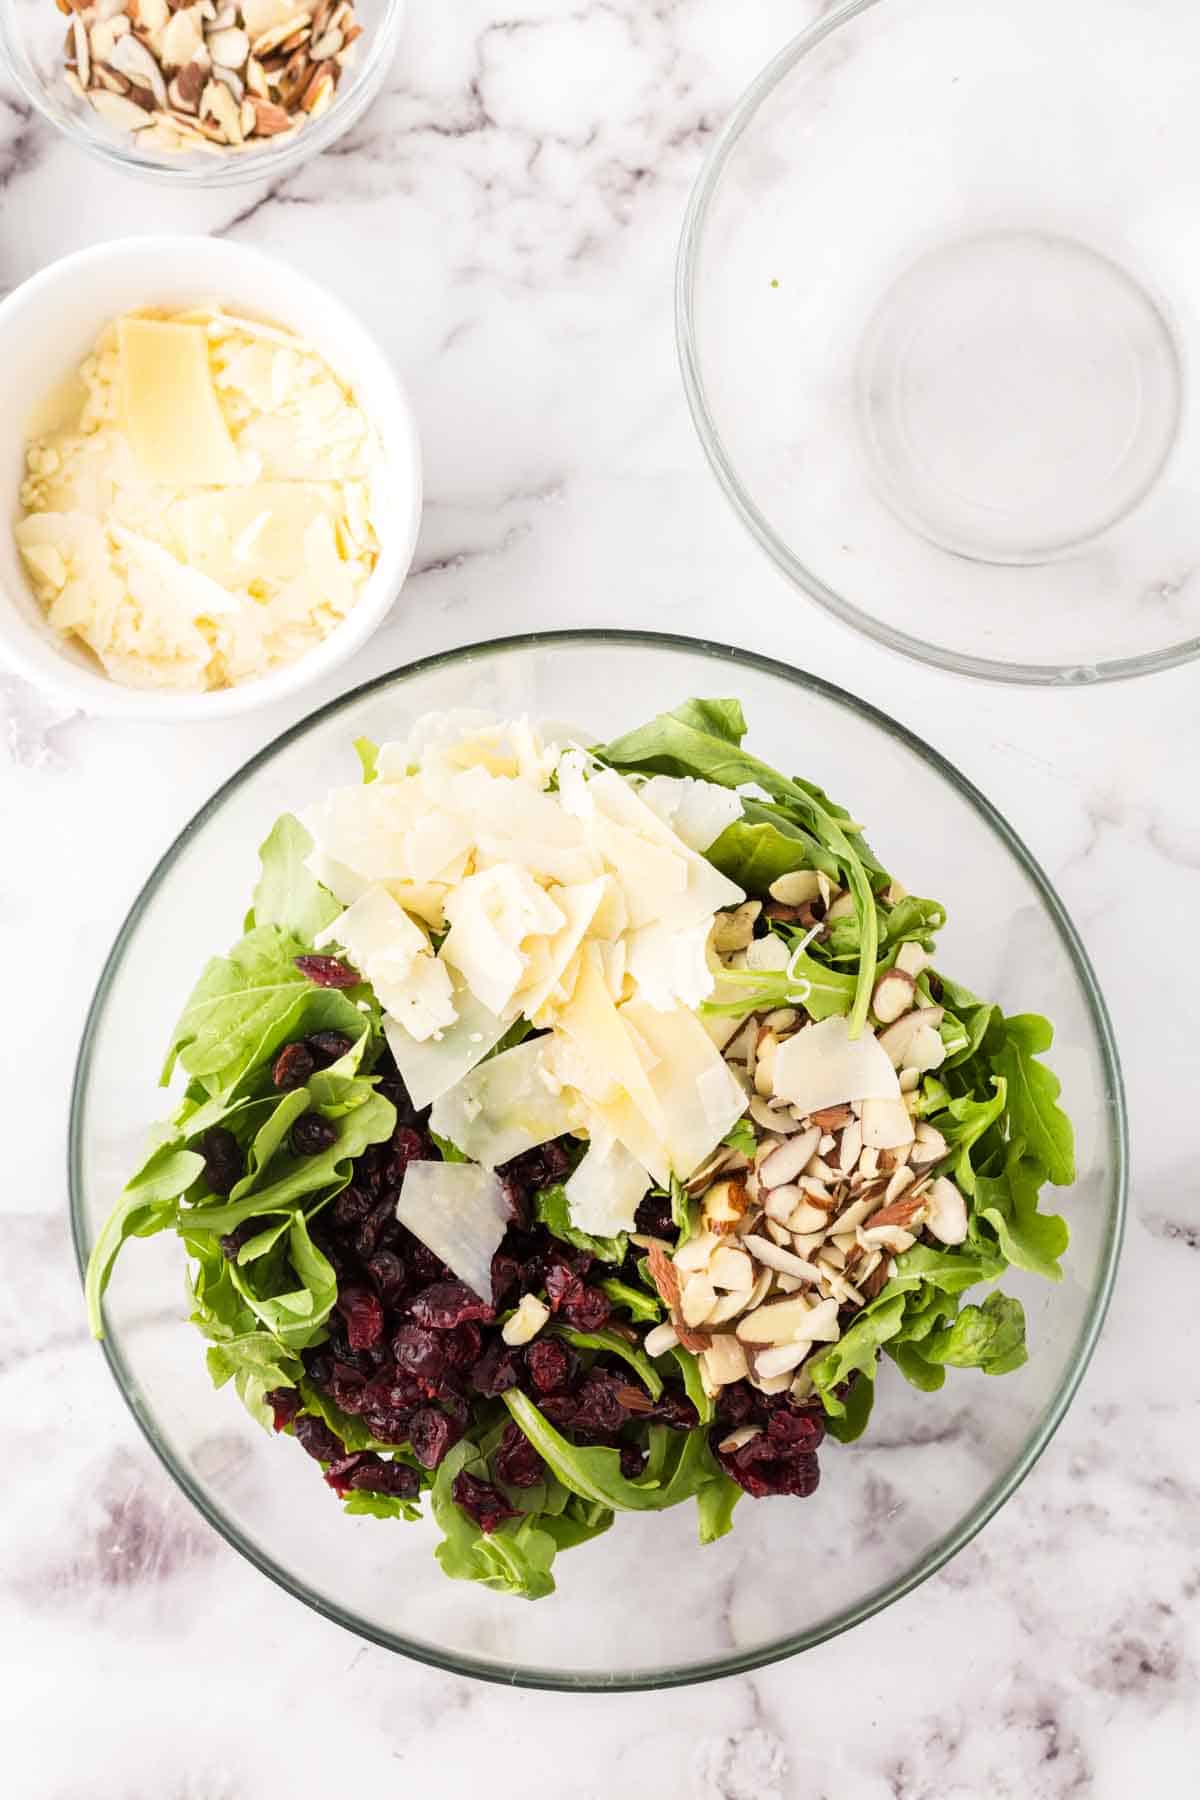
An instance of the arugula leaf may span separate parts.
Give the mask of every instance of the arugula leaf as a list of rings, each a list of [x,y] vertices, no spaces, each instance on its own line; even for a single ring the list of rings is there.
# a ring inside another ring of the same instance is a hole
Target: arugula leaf
[[[688,1242],[695,1232],[700,1207],[691,1201],[684,1186],[672,1172],[669,1192],[672,1220],[677,1230],[676,1249],[680,1248]]]
[[[805,1364],[827,1414],[838,1418],[847,1411],[845,1403],[833,1390],[855,1373],[873,1383],[878,1351],[901,1329],[906,1303],[905,1293],[885,1289],[877,1298],[859,1312],[839,1339],[816,1357],[810,1357]]]
[[[715,1416],[715,1404],[703,1386],[697,1356],[676,1344],[666,1355],[675,1361],[681,1373],[686,1394],[696,1409],[699,1422],[702,1426],[710,1424]]]
[[[395,1107],[382,1095],[372,1089],[369,1097],[339,1122],[339,1137],[326,1152],[305,1158],[283,1150],[271,1161],[275,1179],[238,1199],[224,1204],[191,1206],[181,1218],[189,1233],[229,1234],[247,1218],[290,1208],[297,1201],[315,1192],[330,1200],[349,1183],[353,1161],[371,1144],[387,1140],[395,1129]]]
[[[294,1352],[324,1339],[324,1328],[337,1298],[337,1281],[332,1266],[312,1241],[303,1215],[295,1211],[289,1221],[286,1246],[278,1239],[266,1253],[243,1265],[240,1260],[230,1266],[230,1279],[255,1317],[273,1336],[278,1344]]]
[[[731,822],[704,853],[707,860],[729,879],[737,883],[749,895],[765,896],[771,884],[784,874],[810,865],[811,840],[783,817],[772,817],[765,808],[743,800],[744,817]]]
[[[553,1593],[556,1584],[550,1571],[559,1544],[551,1531],[541,1528],[538,1515],[525,1515],[519,1520],[506,1520],[493,1534],[485,1534],[455,1503],[452,1496],[453,1481],[460,1471],[473,1463],[473,1471],[487,1479],[487,1470],[476,1446],[467,1438],[455,1445],[439,1465],[431,1492],[431,1513],[444,1535],[435,1553],[443,1572],[452,1578],[472,1580],[504,1593],[533,1600]]]
[[[430,1129],[429,1134],[443,1161],[449,1163],[465,1163],[470,1159],[450,1140],[442,1137]]]
[[[85,1280],[85,1294],[90,1330],[97,1340],[104,1335],[101,1301],[109,1282],[116,1257],[129,1236],[149,1236],[175,1225],[179,1210],[179,1197],[197,1180],[205,1165],[202,1156],[185,1150],[170,1150],[167,1154],[157,1153],[129,1184],[100,1231],[89,1259]]]
[[[827,1413],[825,1423],[828,1434],[840,1443],[849,1443],[857,1440],[864,1432],[871,1416],[875,1395],[874,1378],[859,1375],[852,1378],[850,1387],[842,1400],[842,1411],[838,1414]]]
[[[981,1305],[965,1305],[950,1322],[918,1341],[888,1347],[909,1382],[927,1392],[943,1386],[945,1366],[976,1367],[986,1374],[997,1375],[1017,1369],[1027,1361],[1024,1314],[1020,1302],[996,1290]]]
[[[840,874],[852,896],[860,924],[862,956],[850,1018],[850,1033],[856,1037],[866,1024],[878,951],[878,920],[864,854],[848,816],[838,812],[812,784],[784,777],[740,748],[740,736],[732,735],[744,721],[737,701],[695,700],[610,743],[600,754],[617,768],[641,768],[674,775],[694,775],[734,789],[750,781],[758,784],[836,858]]]
[[[620,1265],[624,1260],[628,1246],[628,1235],[623,1232],[612,1238],[593,1236],[572,1225],[565,1187],[561,1184],[555,1184],[540,1190],[534,1197],[535,1218],[558,1239],[605,1262]]]
[[[304,861],[314,847],[312,837],[292,814],[283,814],[273,827],[259,851],[261,873],[253,896],[253,916],[255,927],[275,925],[309,946],[318,933],[338,916],[342,909],[337,899],[311,875]]]
[[[377,777],[378,745],[364,735],[353,740],[353,747],[358,757],[362,770],[363,784],[372,783]]]
[[[701,1004],[701,1016],[744,1016],[754,1011],[771,1010],[799,1001],[814,1021],[834,1015],[844,1016],[853,1011],[859,976],[838,971],[797,948],[802,939],[796,934],[784,934],[793,951],[788,967],[779,971],[724,968],[717,972],[712,997]]]
[[[971,1094],[950,1098],[943,1109],[932,1113],[931,1121],[941,1133],[950,1148],[949,1166],[960,1188],[968,1195],[975,1195],[976,1176],[972,1153],[974,1148],[1004,1115],[1006,1108],[1007,1090],[1004,1078],[992,1077],[993,1094],[988,1098],[976,1098]]]
[[[401,1518],[412,1523],[422,1518],[422,1510],[416,1500],[358,1490],[352,1490],[343,1500],[343,1513],[350,1515],[362,1515],[380,1518]]]
[[[550,1333],[563,1339],[577,1348],[590,1349],[619,1357],[633,1369],[653,1400],[657,1401],[661,1397],[663,1389],[662,1379],[645,1353],[627,1341],[620,1333],[605,1329],[585,1331],[562,1324],[554,1324],[550,1329]]]
[[[736,1121],[721,1141],[751,1160],[757,1148],[757,1137],[753,1126],[749,1119],[744,1116]]]
[[[1019,1138],[1005,1148],[1002,1165],[981,1169],[977,1175],[975,1204],[977,1213],[994,1229],[1001,1249],[1008,1262],[1053,1282],[1063,1279],[1059,1259],[1068,1246],[1069,1232],[1065,1220],[1060,1215],[1040,1213],[1037,1200],[1046,1173],[1036,1158],[1026,1155],[1023,1143]]]
[[[420,1467],[413,1456],[401,1446],[375,1438],[360,1418],[341,1410],[328,1394],[316,1388],[303,1373],[296,1383],[303,1399],[302,1411],[322,1419],[341,1441],[348,1453],[363,1451],[387,1452],[415,1467]]]
[[[734,1509],[743,1495],[743,1488],[722,1471],[720,1477],[702,1485],[696,1495],[699,1523],[699,1540],[702,1546],[713,1542],[732,1530]]]
[[[880,948],[892,956],[905,942],[915,942],[928,950],[932,948],[935,934],[946,922],[946,910],[938,901],[906,896],[894,904],[876,902]],[[828,934],[821,943],[820,951],[834,962],[855,958],[860,954],[861,934],[857,916],[849,915],[831,922]]]
[[[1030,1153],[1043,1165],[1052,1184],[1065,1187],[1075,1181],[1074,1135],[1070,1119],[1057,1103],[1062,1084],[1052,1071],[1036,1058],[1053,1043],[1053,1027],[1041,1015],[1023,1014],[1003,1019],[1003,1043],[992,1058],[993,1066],[1006,1083],[1010,1137],[1022,1139]]]
[[[627,1310],[634,1322],[654,1324],[662,1320],[662,1301],[655,1295],[636,1289],[617,1278],[610,1278],[602,1281],[599,1286],[616,1308]]]

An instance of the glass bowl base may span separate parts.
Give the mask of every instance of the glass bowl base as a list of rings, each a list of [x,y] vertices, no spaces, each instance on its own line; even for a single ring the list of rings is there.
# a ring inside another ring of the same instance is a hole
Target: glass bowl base
[[[902,521],[934,543],[973,560],[1002,563],[1043,563],[1100,535],[1134,510],[1159,480],[1178,435],[1183,376],[1176,344],[1162,311],[1132,274],[1079,241],[1039,231],[1005,230],[967,237],[922,254],[887,291],[862,335],[856,371],[858,421],[863,447],[882,499]]]

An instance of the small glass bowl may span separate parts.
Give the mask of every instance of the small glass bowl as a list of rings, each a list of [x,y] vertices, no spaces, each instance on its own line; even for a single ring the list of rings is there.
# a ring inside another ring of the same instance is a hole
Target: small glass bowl
[[[735,695],[745,704],[751,752],[821,782],[866,823],[874,849],[897,875],[947,904],[943,966],[1012,1013],[1044,1010],[1057,1028],[1052,1060],[1076,1129],[1078,1181],[1047,1198],[1069,1221],[1072,1239],[1058,1286],[1009,1269],[1002,1285],[1027,1308],[1030,1362],[1001,1379],[954,1369],[941,1392],[916,1393],[890,1364],[881,1369],[875,1420],[858,1445],[824,1447],[822,1485],[812,1500],[743,1501],[732,1534],[701,1550],[691,1509],[621,1515],[607,1535],[558,1559],[556,1594],[531,1605],[446,1576],[434,1559],[435,1525],[345,1517],[300,1447],[260,1430],[229,1389],[213,1390],[199,1336],[187,1323],[182,1244],[172,1232],[128,1246],[106,1297],[104,1353],[128,1404],[171,1476],[240,1554],[300,1600],[366,1640],[456,1673],[509,1684],[569,1690],[656,1688],[736,1673],[813,1646],[897,1601],[955,1554],[1021,1484],[1062,1418],[1096,1343],[1114,1277],[1125,1207],[1127,1151],[1123,1088],[1111,1027],[1084,950],[1044,873],[990,803],[934,750],[858,698],[803,672],[724,646],[639,632],[583,630],[520,637],[453,650],[380,677],[319,710],[256,755],[189,823],[154,871],[121,929],[93,1000],[77,1068],[70,1132],[71,1217],[81,1267],[165,1096],[156,1093],[161,1047],[204,959],[237,936],[255,870],[255,851],[281,811],[301,809],[333,784],[358,778],[352,739],[398,737],[423,713],[479,707],[498,716],[569,719],[601,741],[692,695]]]
[[[394,56],[405,11],[405,0],[355,0],[355,15],[364,30],[356,45],[357,57],[343,70],[330,109],[281,141],[269,137],[245,149],[184,152],[138,149],[139,134],[117,129],[104,121],[87,101],[77,96],[65,82],[65,36],[70,22],[51,0],[0,0],[0,62],[6,61],[21,89],[40,114],[76,145],[117,169],[162,182],[198,188],[213,188],[279,178],[335,142],[356,123],[379,92]]]
[[[1200,153],[1200,118],[1188,85],[1200,59],[1200,8],[1185,0],[841,0],[784,49],[744,93],[700,176],[685,223],[678,270],[677,329],[685,386],[704,450],[740,517],[791,582],[838,619],[884,644],[939,668],[1011,683],[1089,683],[1169,668],[1200,654],[1200,423],[1193,378],[1200,341],[1200,262],[1191,173]]]

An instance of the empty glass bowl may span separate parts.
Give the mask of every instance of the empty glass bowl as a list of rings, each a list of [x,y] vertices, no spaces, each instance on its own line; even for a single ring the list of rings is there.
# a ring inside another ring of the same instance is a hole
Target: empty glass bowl
[[[340,75],[333,103],[326,112],[284,138],[251,139],[246,149],[178,152],[148,147],[140,134],[110,125],[65,83],[64,46],[70,22],[51,0],[0,0],[0,59],[7,62],[24,93],[43,117],[83,149],[122,170],[162,181],[203,188],[279,178],[341,137],[361,116],[381,88],[393,58],[404,15],[405,0],[355,0],[355,19],[365,29],[355,45],[356,55]]]
[[[692,1507],[620,1517],[604,1537],[557,1559],[558,1593],[531,1604],[446,1578],[433,1558],[434,1526],[345,1516],[298,1445],[263,1433],[229,1390],[211,1389],[200,1336],[186,1323],[181,1246],[173,1234],[129,1245],[108,1291],[106,1354],[131,1408],[168,1469],[213,1525],[254,1564],[311,1606],[364,1637],[424,1661],[486,1679],[562,1688],[652,1687],[731,1673],[813,1645],[904,1595],[962,1546],[1020,1484],[1064,1413],[1100,1329],[1118,1251],[1125,1182],[1124,1108],[1116,1052],[1093,974],[1059,900],[1008,824],[938,755],[878,712],[812,676],[734,650],[635,633],[577,632],[522,638],[451,652],[381,678],[329,705],[256,756],[190,823],[155,871],[122,929],[99,984],[81,1051],[72,1113],[71,1186],[76,1246],[83,1261],[165,1097],[155,1088],[162,1046],[203,961],[237,936],[256,873],[256,850],[277,816],[358,775],[353,739],[397,737],[424,712],[466,707],[565,720],[604,739],[692,695],[736,695],[744,703],[755,753],[824,785],[866,823],[874,849],[905,884],[948,905],[942,966],[1012,1011],[1044,1011],[1058,1027],[1053,1059],[1078,1136],[1079,1182],[1055,1197],[1073,1234],[1061,1286],[1006,1275],[1028,1311],[1030,1362],[1003,1379],[954,1370],[940,1394],[917,1394],[886,1364],[873,1420],[883,1442],[822,1449],[823,1484],[811,1500],[742,1500],[731,1536],[701,1550]],[[881,1482],[889,1498],[887,1531],[875,1529]]]
[[[1200,151],[1200,117],[1191,90],[1200,55],[1200,10],[1178,0],[848,0],[800,35],[750,87],[711,155],[688,212],[678,272],[678,327],[687,391],[706,451],[741,516],[786,574],[835,615],[894,648],[955,671],[1017,682],[1091,681],[1168,667],[1200,651],[1200,422],[1184,371],[1200,347],[1200,233],[1190,177]]]

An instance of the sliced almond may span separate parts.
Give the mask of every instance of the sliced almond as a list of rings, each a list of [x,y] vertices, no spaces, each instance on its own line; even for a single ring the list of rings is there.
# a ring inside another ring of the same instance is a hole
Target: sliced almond
[[[753,1121],[764,1131],[782,1136],[791,1136],[804,1128],[799,1120],[786,1108],[773,1106],[757,1092],[750,1098],[748,1110]]]
[[[716,1303],[702,1322],[702,1326],[705,1331],[712,1332],[723,1326],[730,1324],[746,1309],[749,1296],[748,1291],[720,1293]]]
[[[752,1063],[760,1026],[757,1019],[751,1018],[740,1027],[736,1035],[729,1043],[725,1052],[725,1057],[728,1062],[736,1062],[748,1065]]]
[[[729,955],[748,946],[754,936],[754,926],[761,912],[761,901],[749,900],[732,910],[715,914],[711,940],[713,948],[719,956]]]
[[[144,87],[152,94],[158,106],[165,109],[168,103],[165,80],[160,66],[149,50],[133,34],[118,38],[108,59],[109,65],[138,85]]]
[[[799,869],[780,876],[770,884],[768,891],[772,898],[787,906],[799,906],[818,898],[820,890],[817,871],[806,869]]]
[[[122,13],[118,12],[115,16],[98,20],[89,27],[89,43],[92,61],[100,63],[111,63],[112,55],[118,41],[131,31],[130,20]]]
[[[764,1198],[764,1211],[768,1219],[784,1224],[788,1224],[796,1207],[803,1199],[799,1188],[793,1185],[789,1185],[771,1190]]]
[[[309,13],[297,12],[263,32],[252,41],[251,48],[256,57],[262,58],[283,47],[297,33],[301,31],[307,36],[310,26]]]
[[[891,1025],[913,1006],[915,999],[915,982],[912,976],[897,968],[893,968],[882,976],[876,984],[872,996],[872,1010],[883,1025]]]
[[[823,1209],[815,1205],[811,1200],[802,1199],[792,1212],[788,1220],[789,1231],[796,1235],[818,1234],[827,1224],[827,1216]]]
[[[700,1327],[715,1305],[717,1297],[714,1287],[705,1274],[697,1273],[690,1276],[681,1287],[680,1310],[684,1323],[693,1328]]]
[[[774,1243],[785,1248],[790,1247],[791,1241],[791,1234],[787,1224],[768,1216],[762,1222],[763,1228]]]
[[[664,1354],[679,1343],[678,1335],[673,1325],[668,1321],[654,1327],[646,1334],[643,1345],[646,1354],[653,1358]]]
[[[884,1248],[896,1254],[903,1253],[916,1242],[914,1234],[899,1226],[886,1224],[876,1228],[873,1221],[868,1226],[860,1228],[859,1239],[865,1248]]]
[[[930,1164],[938,1161],[948,1154],[948,1145],[942,1133],[925,1121],[917,1121],[915,1128],[915,1141],[909,1158],[913,1164],[922,1165]]]
[[[769,1239],[750,1233],[742,1241],[745,1247],[755,1259],[771,1269],[797,1275],[810,1281],[817,1280],[816,1270],[793,1253],[780,1247]]]
[[[745,1425],[737,1428],[719,1442],[716,1448],[723,1454],[733,1454],[762,1433],[762,1427],[755,1425]]]
[[[884,1193],[885,1206],[889,1207],[899,1199],[916,1181],[916,1176],[913,1170],[906,1166],[901,1166],[894,1171]]]
[[[819,1127],[822,1132],[830,1132],[839,1130],[851,1124],[855,1116],[851,1105],[844,1104],[831,1107],[819,1109],[811,1114],[812,1123]]]
[[[758,1351],[755,1355],[755,1370],[760,1379],[769,1379],[795,1370],[811,1351],[812,1341],[806,1339],[774,1346]]]
[[[791,1298],[779,1301],[771,1301],[744,1315],[738,1322],[736,1333],[743,1343],[758,1344],[776,1344],[794,1341],[798,1335],[808,1336],[809,1303],[805,1296],[797,1295]]]
[[[733,1333],[720,1333],[713,1336],[708,1346],[701,1354],[702,1367],[713,1387],[730,1385],[747,1377],[749,1368],[744,1348]]]
[[[863,1147],[862,1129],[860,1120],[851,1118],[842,1132],[838,1156],[838,1164],[843,1176],[852,1172],[857,1164]]]
[[[789,1390],[792,1398],[799,1403],[809,1399],[815,1391],[813,1379],[806,1369],[802,1368],[796,1373]]]
[[[894,1068],[898,1069],[909,1064],[908,1050],[914,1038],[924,1027],[935,1028],[945,1016],[941,1007],[924,1007],[907,1012],[878,1035],[878,1042]]]
[[[138,131],[150,125],[150,115],[143,109],[123,96],[101,89],[92,88],[87,96],[96,113],[108,124],[120,130]]]
[[[791,1184],[802,1173],[817,1148],[821,1133],[815,1125],[775,1148],[760,1166],[758,1171],[761,1183],[768,1189]]]
[[[902,1101],[897,1099],[867,1099],[862,1104],[862,1126],[864,1145],[877,1150],[896,1147],[913,1141],[914,1131],[912,1121]]]
[[[926,1196],[922,1194],[901,1194],[872,1215],[864,1230],[868,1233],[894,1225],[908,1227],[923,1218],[926,1205]]]
[[[821,1300],[812,1307],[805,1322],[805,1332],[812,1340],[820,1342],[836,1342],[841,1334],[838,1318],[838,1306],[835,1300]]]
[[[945,1245],[957,1245],[965,1240],[968,1226],[966,1206],[962,1195],[954,1183],[946,1177],[939,1177],[929,1190],[926,1225],[932,1235]]]
[[[128,0],[126,11],[136,29],[144,35],[151,35],[162,30],[167,23],[170,16],[170,9],[166,0]]]
[[[525,1294],[513,1314],[501,1328],[502,1341],[511,1346],[518,1346],[530,1342],[543,1328],[550,1316],[549,1308],[533,1294]]]
[[[828,905],[826,917],[830,921],[853,915],[855,911],[853,897],[846,892],[841,894]]]
[[[754,1262],[744,1249],[722,1244],[713,1253],[707,1268],[708,1279],[716,1289],[749,1294],[754,1284],[756,1273]]]
[[[231,70],[240,71],[248,60],[250,53],[250,41],[246,31],[234,25],[226,28],[210,31],[207,37],[207,45],[214,63]]]
[[[173,12],[162,33],[160,49],[163,64],[168,69],[180,69],[196,58],[198,52],[204,49],[204,40],[197,7],[182,7]]]
[[[731,1234],[747,1209],[749,1203],[746,1185],[739,1180],[727,1179],[716,1183],[707,1189],[701,1201],[701,1211],[705,1237],[719,1237]]]
[[[901,946],[896,955],[895,967],[916,978],[929,966],[933,960],[928,952],[917,942],[907,942]]]
[[[326,112],[334,99],[336,84],[336,67],[326,62],[318,67],[305,90],[300,103],[302,109],[313,120]]]
[[[945,1045],[938,1030],[929,1026],[923,1026],[910,1041],[904,1056],[904,1070],[915,1069],[922,1073],[935,1070],[943,1064],[947,1054]]]
[[[703,1231],[693,1236],[674,1253],[674,1266],[681,1276],[706,1269],[713,1251],[717,1248],[719,1240],[716,1234],[710,1231]]]

